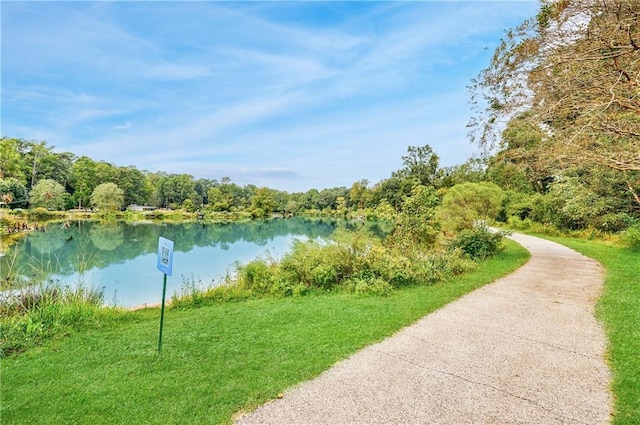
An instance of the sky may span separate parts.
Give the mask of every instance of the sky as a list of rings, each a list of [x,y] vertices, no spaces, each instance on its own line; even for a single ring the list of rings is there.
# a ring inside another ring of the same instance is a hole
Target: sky
[[[260,1],[19,2],[1,1],[1,136],[44,141],[57,152],[65,151],[122,166],[134,165],[141,170],[191,174],[195,178],[220,179],[228,176],[233,182],[295,192],[352,185],[365,178],[373,185],[400,168],[408,147],[430,145],[439,156],[441,166],[461,164],[480,150],[469,142],[466,125],[471,115],[467,86],[488,63],[505,30],[536,14],[536,1],[476,1],[348,2],[326,1]]]

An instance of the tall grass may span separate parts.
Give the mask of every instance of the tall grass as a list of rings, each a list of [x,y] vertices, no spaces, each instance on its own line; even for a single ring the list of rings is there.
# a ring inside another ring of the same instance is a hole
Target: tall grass
[[[108,323],[113,319],[124,314],[120,309],[103,307],[103,294],[102,290],[92,287],[81,285],[73,287],[60,285],[51,281],[37,286],[5,292],[0,299],[0,357],[23,351],[28,348],[41,344],[44,340],[64,336],[75,331]]]

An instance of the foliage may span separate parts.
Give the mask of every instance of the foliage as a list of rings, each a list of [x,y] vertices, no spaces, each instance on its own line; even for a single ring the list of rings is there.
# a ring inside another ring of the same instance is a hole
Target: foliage
[[[64,212],[55,211],[49,210],[43,207],[37,207],[27,211],[27,217],[31,220],[39,221],[43,221],[55,219],[64,218]]]
[[[4,295],[0,303],[0,357],[12,354],[40,344],[45,340],[63,336],[69,332],[100,325],[100,323],[109,321],[120,314],[115,310],[102,307],[103,295],[98,289],[81,286],[75,288],[63,287],[48,281],[45,285],[36,288],[32,287]]]
[[[442,168],[439,172],[439,187],[451,187],[457,184],[468,182],[478,183],[486,180],[486,160],[476,158],[472,158],[460,165],[456,165]]]
[[[472,263],[460,255],[460,251],[442,252],[428,252],[428,246],[413,245],[412,249],[385,242],[369,234],[363,229],[356,232],[337,231],[330,242],[306,241],[296,241],[289,252],[279,261],[269,257],[256,259],[244,265],[238,264],[234,277],[228,277],[222,285],[207,289],[197,296],[186,291],[176,300],[181,307],[189,303],[204,304],[223,299],[269,296],[297,296],[315,292],[332,291],[384,294],[391,290],[410,285],[427,285],[447,280],[474,267]]]
[[[440,202],[438,197],[434,188],[417,185],[411,190],[411,196],[407,197],[403,203],[402,210],[396,219],[396,225],[393,233],[390,239],[397,245],[407,249],[414,249],[419,246],[433,246],[440,229],[439,224],[435,219],[435,211]]]
[[[520,220],[526,220],[531,218],[536,207],[538,205],[543,202],[543,196],[539,194],[531,194],[519,192],[518,191],[506,190],[501,212],[499,217],[500,221],[507,221],[510,217],[515,217]]]
[[[97,163],[90,158],[83,156],[75,161],[71,169],[71,179],[70,183],[73,190],[73,199],[78,208],[86,207],[90,205],[90,197],[96,186],[102,182],[98,182],[95,171]]]
[[[477,220],[484,221],[489,221],[497,218],[501,208],[504,193],[499,187],[492,183],[465,183],[454,186],[446,192],[442,200],[442,204],[438,212],[438,215],[444,228],[450,231],[456,231],[473,228]]]
[[[2,137],[0,140],[0,178],[14,178],[25,185],[25,167],[26,169],[24,158],[26,151],[26,142],[22,140],[13,138]]]
[[[483,260],[491,257],[500,251],[503,238],[506,234],[505,232],[493,232],[482,226],[478,226],[472,229],[466,229],[460,232],[449,244],[449,249],[460,249],[466,255],[475,260]]]
[[[166,313],[162,358],[157,356],[158,308],[127,313],[127,320],[115,320],[100,329],[78,332],[70,337],[52,341],[40,349],[3,359],[1,363],[3,380],[0,406],[3,423],[84,423],[119,424],[127,417],[143,423],[230,423],[237,412],[250,410],[274,398],[286,389],[311,378],[362,348],[393,333],[466,293],[510,272],[526,261],[527,251],[513,244],[510,250],[480,266],[478,270],[441,285],[421,286],[400,290],[387,297],[357,296],[345,293],[282,299],[265,299],[226,303],[197,309],[169,309]],[[117,408],[104,408],[106,403]]]
[[[67,194],[63,186],[54,180],[46,179],[38,182],[33,188],[29,194],[30,199],[29,199],[31,207],[35,208],[40,207],[53,210],[60,210],[64,208]]]
[[[636,251],[640,251],[640,223],[629,227],[622,235],[622,239],[625,244],[631,249]]]
[[[556,177],[555,181],[550,184],[548,193],[535,204],[531,211],[531,217],[539,221],[552,224],[561,229],[574,230],[584,229],[589,227],[609,232],[616,232],[624,229],[633,223],[634,209],[627,197],[622,197],[615,195],[623,189],[619,180],[613,179],[611,173],[599,173],[594,170],[570,170],[565,173]]]
[[[114,211],[118,211],[123,207],[124,199],[124,191],[118,187],[115,183],[102,183],[95,188],[91,196],[91,205],[95,208],[103,212]]]
[[[528,170],[540,170],[549,176],[568,167],[607,167],[616,172],[628,188],[618,196],[626,196],[640,204],[638,193],[640,164],[640,100],[637,89],[640,70],[640,3],[626,0],[609,0],[597,1],[580,0],[545,2],[538,15],[509,32],[495,52],[490,66],[480,73],[473,88],[474,104],[478,113],[471,123],[477,143],[490,148],[497,145],[528,164]],[[515,127],[520,134],[527,133],[536,135],[514,138],[506,132],[498,140],[505,121],[511,124],[519,121]],[[513,140],[530,142],[511,146]]]
[[[425,186],[436,186],[439,176],[439,158],[429,144],[421,147],[411,146],[407,147],[407,155],[402,157],[404,168],[394,173],[394,176],[400,177],[406,179],[413,180],[417,184]]]
[[[9,178],[0,178],[0,201],[8,206],[12,209],[19,208],[23,208],[27,206],[27,191],[24,185],[16,178],[11,177]]]

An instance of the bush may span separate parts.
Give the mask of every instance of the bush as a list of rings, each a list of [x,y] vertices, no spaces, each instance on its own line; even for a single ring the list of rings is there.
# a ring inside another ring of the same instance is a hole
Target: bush
[[[640,251],[640,224],[635,224],[627,229],[622,235],[622,240],[626,246],[634,250]]]
[[[370,279],[355,277],[348,280],[345,285],[345,289],[350,292],[360,295],[387,295],[394,289],[388,282],[383,279],[374,277]]]
[[[626,213],[622,212],[618,213],[610,213],[604,214],[594,219],[593,223],[596,228],[603,231],[608,232],[618,232],[623,230],[627,228],[633,221],[633,217]]]
[[[505,235],[505,232],[492,232],[484,227],[478,227],[461,231],[449,246],[451,250],[460,249],[466,255],[472,259],[477,260],[481,260],[489,258],[496,254],[500,250],[502,239]]]
[[[238,268],[238,283],[242,288],[254,290],[258,292],[269,291],[273,275],[273,274],[266,262],[262,259],[255,259],[244,266]]]
[[[27,215],[30,220],[41,221],[49,220],[57,218],[61,218],[65,217],[65,213],[56,211],[50,211],[43,207],[38,207],[28,211]]]

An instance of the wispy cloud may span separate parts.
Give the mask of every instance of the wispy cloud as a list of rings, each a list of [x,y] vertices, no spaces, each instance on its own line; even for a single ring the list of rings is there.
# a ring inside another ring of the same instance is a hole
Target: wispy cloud
[[[464,161],[475,149],[466,142],[464,126],[469,114],[464,91],[471,77],[487,64],[488,54],[483,48],[497,44],[503,30],[534,12],[537,2],[517,3],[474,2],[189,2],[3,3],[2,21],[2,133],[7,136],[44,139],[57,148],[123,165],[135,164],[142,169],[190,173],[197,177],[217,178],[227,175],[242,184],[250,183],[291,190],[349,184],[359,179],[380,180],[398,168],[408,145],[431,144],[447,164]]]

